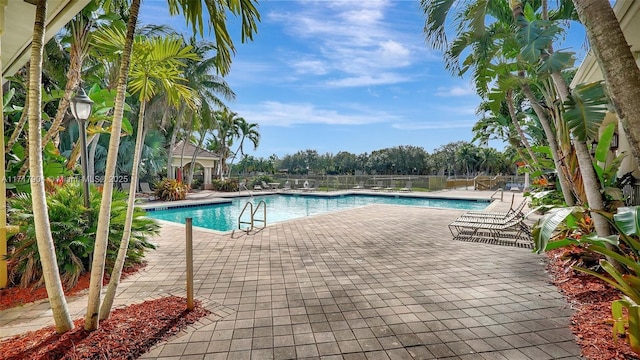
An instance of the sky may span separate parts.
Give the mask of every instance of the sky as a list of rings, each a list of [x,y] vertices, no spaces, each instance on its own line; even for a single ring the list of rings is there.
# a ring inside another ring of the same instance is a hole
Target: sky
[[[224,78],[236,95],[236,99],[227,103],[228,107],[249,122],[258,124],[261,137],[258,150],[246,152],[256,157],[282,156],[311,148],[321,154],[345,151],[358,154],[401,145],[419,146],[430,152],[449,142],[473,140],[472,127],[478,118],[476,109],[480,102],[469,79],[455,77],[444,68],[441,52],[428,48],[423,33],[424,17],[417,0],[268,0],[259,2],[258,8],[261,18],[255,40],[242,44],[238,22],[230,19],[228,25],[237,49],[229,74]],[[191,32],[182,16],[169,16],[166,0],[143,0],[140,16],[140,24],[166,24],[181,32]],[[570,48],[580,61],[585,55],[585,36],[581,25],[573,24],[559,48]],[[493,141],[490,145],[502,151],[504,144]]]

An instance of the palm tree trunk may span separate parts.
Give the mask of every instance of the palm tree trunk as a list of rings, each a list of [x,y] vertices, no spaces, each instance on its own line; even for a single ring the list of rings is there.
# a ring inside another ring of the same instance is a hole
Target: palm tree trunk
[[[30,165],[31,179],[30,183],[31,187],[34,220],[38,249],[48,297],[52,311],[57,333],[63,333],[75,327],[69,314],[59,274],[54,243],[50,227],[44,182],[43,159],[41,148],[42,137],[41,110],[40,112],[42,97],[41,90],[43,53],[47,0],[38,0],[36,10],[29,74],[29,130],[28,134],[29,144],[29,153],[32,160]]]
[[[509,113],[513,124],[519,136],[520,140],[525,147],[531,159],[534,164],[538,162],[537,158],[534,153],[519,123],[513,102],[513,90],[508,90],[506,94],[506,100],[508,108]]]
[[[43,140],[42,148],[53,138],[57,137],[59,132],[59,128],[63,120],[70,103],[71,95],[75,90],[80,82],[82,65],[88,49],[89,31],[91,27],[91,23],[80,16],[73,20],[72,27],[72,41],[70,51],[70,65],[67,74],[67,82],[63,96],[60,100],[57,109],[56,116]]]
[[[21,133],[28,118],[28,107],[29,101],[27,96],[25,101],[25,105],[22,113],[18,123],[17,123],[11,136],[5,147],[5,154],[8,154],[12,149]]]
[[[173,169],[172,163],[173,155],[173,151],[176,143],[177,137],[180,127],[182,123],[182,117],[184,116],[186,104],[182,104],[179,111],[176,119],[176,123],[174,126],[171,137],[170,144],[168,151],[167,166],[167,179],[175,179],[175,175]]]
[[[557,174],[565,202],[569,206],[574,206],[575,204],[572,188],[565,174],[565,166],[561,158],[560,148],[558,146],[555,134],[544,109],[540,105],[528,84],[522,84],[522,90],[529,101],[541,124],[545,133],[551,151],[554,164],[557,170]]]
[[[611,6],[608,0],[573,0],[581,22],[585,25],[589,41],[599,64],[617,115],[623,127],[637,165],[640,164],[640,100],[640,71]]]
[[[187,143],[190,143],[191,139],[191,133],[193,130],[193,123],[194,119],[192,117],[186,137],[187,138],[183,140],[183,145],[181,153],[180,164],[180,168],[182,172],[184,165],[183,160],[184,162],[184,154]],[[182,179],[184,182],[184,175],[183,173],[183,179]]]
[[[96,330],[99,325],[99,315],[100,299],[109,231],[113,188],[113,181],[115,174],[124,108],[124,104],[131,58],[135,29],[141,0],[132,0],[130,10],[125,44],[121,59],[111,132],[105,171],[105,179],[98,221],[91,273],[87,310],[85,318],[85,330],[89,331]]]
[[[123,233],[117,256],[112,271],[110,279],[100,311],[100,320],[104,320],[108,318],[113,304],[125,261],[130,240],[133,217],[135,206],[136,189],[138,188],[138,179],[139,167],[145,135],[144,124],[144,114],[146,105],[146,101],[142,101],[140,106],[136,142],[135,146],[133,164],[131,172],[131,183],[133,187],[129,192],[128,203]]]
[[[197,147],[192,156],[190,170],[188,181],[189,188],[190,187],[191,187],[193,179],[193,175],[195,166],[195,163],[198,152],[202,145],[206,136],[206,129],[205,132],[200,138]]]

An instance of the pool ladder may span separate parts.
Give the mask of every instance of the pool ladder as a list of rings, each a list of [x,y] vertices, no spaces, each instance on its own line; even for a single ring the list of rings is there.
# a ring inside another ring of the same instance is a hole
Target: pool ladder
[[[266,211],[266,204],[264,200],[261,200],[257,205],[254,211],[253,203],[249,201],[245,205],[238,218],[238,229],[242,230],[241,225],[245,224],[250,226],[245,230],[248,232],[254,229],[254,222],[262,222],[263,226],[261,228],[266,227],[266,218],[267,220]],[[242,218],[245,213],[249,208],[250,217],[250,221],[243,221]],[[263,213],[262,219],[256,218],[256,215],[261,208]]]

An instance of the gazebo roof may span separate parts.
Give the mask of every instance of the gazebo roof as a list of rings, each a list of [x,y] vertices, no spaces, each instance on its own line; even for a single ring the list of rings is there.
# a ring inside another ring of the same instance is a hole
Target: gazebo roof
[[[197,152],[196,159],[204,159],[219,160],[219,155],[215,153],[202,148],[198,148],[198,147],[190,143],[185,143],[184,141],[180,141],[174,146],[173,153],[173,157],[180,157],[184,146],[184,156],[187,158],[192,158],[193,154]]]

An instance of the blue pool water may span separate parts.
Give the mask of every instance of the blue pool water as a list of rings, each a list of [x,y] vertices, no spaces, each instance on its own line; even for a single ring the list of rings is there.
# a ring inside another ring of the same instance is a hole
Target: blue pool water
[[[191,217],[194,226],[220,231],[230,231],[238,228],[238,217],[247,201],[251,201],[256,205],[263,199],[267,205],[267,224],[303,217],[372,204],[389,204],[469,210],[482,210],[490,203],[486,201],[407,197],[356,195],[351,195],[328,197],[320,196],[270,195],[268,196],[257,196],[252,199],[245,197],[232,199],[231,203],[207,205],[156,210],[148,210],[147,215],[152,218],[184,224],[187,217]],[[257,220],[262,218],[262,209],[256,215]],[[249,221],[249,216],[243,216],[243,221]],[[256,223],[256,226],[261,227],[263,223]]]

